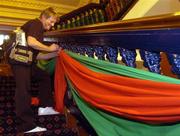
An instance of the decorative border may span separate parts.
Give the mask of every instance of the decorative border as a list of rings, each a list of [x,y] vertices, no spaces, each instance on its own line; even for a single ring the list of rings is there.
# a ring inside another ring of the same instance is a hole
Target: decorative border
[[[64,13],[68,13],[67,12],[76,8],[75,6],[69,6],[60,4],[56,4],[45,2],[38,2],[26,0],[1,0],[0,6],[6,6],[14,8],[19,8],[23,9],[34,10],[41,11],[41,10],[51,6],[55,8],[56,11],[57,9],[57,12],[61,12],[63,11]]]
[[[52,3],[35,1],[23,0],[0,0],[0,26],[20,26],[26,22],[27,21],[34,18],[38,17],[41,11],[46,8],[51,6],[52,7],[61,15],[73,10],[77,7],[73,6],[69,6],[65,5],[57,4]]]
[[[78,6],[65,5],[61,4],[45,2],[40,1],[36,0],[0,0],[0,27],[1,25],[14,26],[20,26],[26,22],[27,21],[34,18],[38,17],[41,11],[46,8],[48,7],[52,7],[58,12],[59,16],[60,16],[69,12],[76,9],[78,7],[84,6],[85,5],[92,1],[90,0],[80,0],[78,4],[77,4]]]

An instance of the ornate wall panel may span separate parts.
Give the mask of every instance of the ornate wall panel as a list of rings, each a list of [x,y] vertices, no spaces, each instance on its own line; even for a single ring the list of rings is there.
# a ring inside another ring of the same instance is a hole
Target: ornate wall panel
[[[38,17],[41,11],[46,8],[51,6],[55,8],[55,10],[60,14],[58,15],[62,15],[71,11],[77,8],[87,4],[90,2],[92,2],[92,0],[86,1],[88,0],[71,0],[71,3],[70,0],[66,1],[58,0],[0,0],[0,23],[1,29],[2,31],[2,26],[20,26],[27,21],[34,18]],[[98,0],[93,0],[93,2],[97,1]]]

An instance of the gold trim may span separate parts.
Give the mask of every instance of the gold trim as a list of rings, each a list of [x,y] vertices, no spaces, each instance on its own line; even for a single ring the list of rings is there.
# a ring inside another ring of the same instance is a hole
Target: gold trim
[[[0,0],[0,27],[1,25],[6,26],[20,26],[30,19],[37,18],[42,10],[46,8],[51,6],[52,7],[57,11],[60,16],[78,8],[77,6],[66,5],[54,3],[46,2],[35,0]],[[81,6],[89,3],[92,0],[84,1],[86,0],[82,0],[79,2],[79,6]],[[2,30],[1,28],[0,30]]]
[[[56,3],[56,4],[45,2],[30,0],[32,1],[26,0],[1,0],[0,6],[9,6],[19,8],[23,8],[31,10],[35,10],[42,11],[42,9],[44,9],[50,6],[54,7],[57,11],[58,12],[62,10],[63,9],[65,13],[66,13],[71,10],[77,8],[74,6],[70,6],[59,4]]]
[[[31,19],[36,18],[39,16],[41,11],[46,8],[51,6],[55,8],[55,10],[60,14],[58,15],[62,15],[77,8],[78,7],[65,5],[55,3],[51,3],[32,0],[31,1],[27,0],[0,0],[0,25],[15,26],[20,26],[27,21]]]

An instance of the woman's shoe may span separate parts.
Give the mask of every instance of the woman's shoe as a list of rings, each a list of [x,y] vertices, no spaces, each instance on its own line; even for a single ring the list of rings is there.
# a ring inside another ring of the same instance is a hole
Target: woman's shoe
[[[38,126],[28,131],[27,131],[23,133],[32,133],[39,132],[48,131],[46,130],[48,129],[44,128]]]
[[[48,107],[44,108],[40,107],[38,110],[38,114],[39,116],[44,115],[55,115],[60,113],[56,111],[52,108],[54,107]]]

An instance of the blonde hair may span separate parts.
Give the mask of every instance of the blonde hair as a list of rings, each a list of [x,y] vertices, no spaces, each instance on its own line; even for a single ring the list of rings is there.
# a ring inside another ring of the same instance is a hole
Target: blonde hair
[[[58,16],[54,9],[51,7],[50,7],[46,9],[41,12],[40,17],[41,19],[42,17],[43,16],[47,19],[53,16],[57,18]]]

